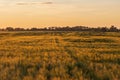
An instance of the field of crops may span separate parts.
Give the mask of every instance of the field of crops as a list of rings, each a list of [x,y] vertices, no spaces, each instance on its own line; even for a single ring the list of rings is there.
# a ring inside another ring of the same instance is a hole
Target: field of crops
[[[120,80],[120,33],[118,32],[66,32],[0,32],[0,80]]]

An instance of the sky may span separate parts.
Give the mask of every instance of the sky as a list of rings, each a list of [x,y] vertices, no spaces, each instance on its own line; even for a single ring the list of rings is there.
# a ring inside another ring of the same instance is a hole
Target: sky
[[[0,28],[9,27],[7,26],[18,27],[28,28],[35,27],[39,27],[58,26],[78,26],[80,25],[94,27],[105,26],[109,26],[114,25],[119,27],[120,29],[120,0],[0,0]]]

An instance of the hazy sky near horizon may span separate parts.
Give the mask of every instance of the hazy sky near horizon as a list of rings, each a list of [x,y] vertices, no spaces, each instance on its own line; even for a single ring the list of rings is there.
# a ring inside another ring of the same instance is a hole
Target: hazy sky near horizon
[[[109,26],[111,25],[120,26],[120,0],[0,0],[0,27],[5,27],[9,26],[18,27],[38,27],[57,26],[71,26],[80,25],[91,26],[95,27],[96,26]]]

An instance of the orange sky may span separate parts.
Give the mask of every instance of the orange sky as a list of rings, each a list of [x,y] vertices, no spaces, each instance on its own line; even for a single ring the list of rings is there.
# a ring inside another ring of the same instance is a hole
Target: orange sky
[[[17,27],[31,28],[32,27],[39,27],[58,26],[71,26],[82,25],[94,27],[103,26],[109,26],[114,25],[119,27],[120,25],[120,0],[11,0],[0,0],[0,27],[3,28],[8,26]]]

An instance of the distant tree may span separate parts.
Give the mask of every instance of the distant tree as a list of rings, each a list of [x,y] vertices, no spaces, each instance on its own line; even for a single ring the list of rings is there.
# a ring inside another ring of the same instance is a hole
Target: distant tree
[[[4,30],[9,31],[14,31],[14,28],[10,27],[8,27]]]
[[[13,30],[18,31],[25,31],[25,29],[23,28],[16,28]]]
[[[49,30],[45,27],[45,28],[42,29],[45,31]]]
[[[97,27],[97,28],[82,26],[75,26],[71,27],[67,26],[65,27],[49,27],[45,28],[47,27],[43,28],[34,28],[36,27],[32,28],[28,28],[26,29],[17,27],[19,28],[17,28],[7,27],[5,30],[6,31],[97,31],[100,32],[98,31],[103,32],[108,32],[108,31],[112,32],[116,32],[120,31],[120,29],[116,29],[118,28],[114,26],[109,27],[111,28],[103,27]],[[3,30],[5,29],[0,29],[0,31],[5,31]]]
[[[1,31],[5,31],[5,29],[1,29]]]
[[[31,30],[28,28],[24,30],[29,31]]]
[[[31,31],[37,31],[39,29],[35,28],[31,28]]]
[[[101,30],[103,32],[105,32],[109,30],[107,27],[102,27]]]
[[[110,31],[115,32],[117,32],[118,31],[117,26],[116,28],[113,24],[110,28]]]
[[[52,31],[56,29],[55,27],[49,27],[48,30]]]

